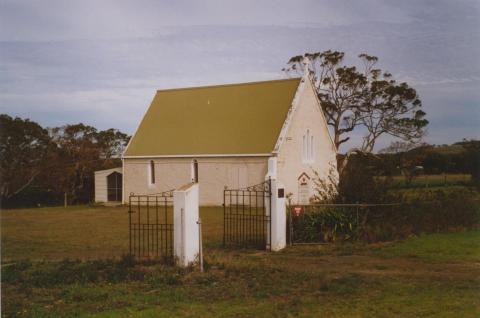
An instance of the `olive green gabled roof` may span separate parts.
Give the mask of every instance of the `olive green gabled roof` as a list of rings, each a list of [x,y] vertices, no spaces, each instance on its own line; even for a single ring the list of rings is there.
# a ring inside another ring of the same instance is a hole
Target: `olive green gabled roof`
[[[298,86],[300,82],[299,78],[291,79],[202,87],[162,90],[157,91],[156,95],[125,152],[124,156],[199,155],[220,154],[266,154],[272,152],[284,122]]]

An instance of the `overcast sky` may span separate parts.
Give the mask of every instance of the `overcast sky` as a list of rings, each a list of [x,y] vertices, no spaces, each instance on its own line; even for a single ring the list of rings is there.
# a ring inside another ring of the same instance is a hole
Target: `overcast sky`
[[[31,119],[47,126],[81,122],[103,129],[113,127],[129,133],[133,133],[157,89],[284,78],[281,69],[292,55],[329,49],[345,51],[352,64],[359,53],[365,52],[380,57],[380,67],[390,71],[398,80],[406,81],[418,90],[430,123],[425,141],[438,144],[449,143],[466,138],[480,138],[480,0],[431,1],[411,0],[316,1],[242,0],[162,1],[84,0],[80,1],[20,0],[0,0],[0,112]],[[359,143],[362,134],[360,130],[342,151]],[[390,139],[383,138],[376,149],[389,145]]]

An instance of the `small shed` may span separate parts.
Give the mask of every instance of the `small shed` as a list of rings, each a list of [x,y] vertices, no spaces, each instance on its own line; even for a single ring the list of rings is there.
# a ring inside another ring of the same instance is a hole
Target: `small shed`
[[[97,171],[94,172],[95,178],[95,202],[122,202],[122,167],[109,169]]]

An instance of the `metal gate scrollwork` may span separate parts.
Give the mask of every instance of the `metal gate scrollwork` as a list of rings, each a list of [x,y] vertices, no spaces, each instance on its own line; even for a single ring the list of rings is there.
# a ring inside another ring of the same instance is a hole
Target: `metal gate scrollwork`
[[[271,235],[271,180],[269,179],[263,183],[239,189],[224,189],[224,196],[223,204],[224,212],[224,225],[223,242],[224,246],[232,246],[248,248],[270,249]]]
[[[167,262],[173,262],[173,189],[162,193],[147,195],[140,195],[130,194],[129,199],[129,251],[130,255],[138,259],[155,259]]]

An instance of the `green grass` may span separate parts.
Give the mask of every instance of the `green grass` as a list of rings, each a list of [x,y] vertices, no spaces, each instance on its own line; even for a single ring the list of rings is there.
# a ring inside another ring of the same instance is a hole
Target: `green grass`
[[[480,263],[480,231],[474,231],[455,233],[445,233],[424,235],[407,239],[406,241],[388,246],[379,250],[380,255],[395,257],[407,257],[416,258],[427,261],[438,262],[451,262],[455,263],[462,262]]]
[[[65,208],[61,207],[49,208],[4,210],[1,214],[2,263],[27,258],[33,260],[60,260],[65,258],[80,259],[117,258],[128,252],[128,207],[77,206]],[[218,245],[222,238],[223,222],[223,209],[216,207],[207,207],[201,209],[205,245]]]
[[[480,284],[479,251],[480,231],[428,235],[411,238],[402,242],[383,244],[353,244],[294,246],[277,253],[251,250],[225,250],[220,247],[223,226],[221,209],[213,208],[202,209],[201,214],[204,227],[206,273],[201,273],[192,268],[182,269],[156,264],[133,264],[127,259],[119,259],[126,252],[128,227],[126,208],[83,207],[2,211],[2,315],[6,317],[207,317],[433,317],[478,317],[480,313]],[[115,260],[97,260],[115,256]],[[79,258],[84,261],[62,260]]]

